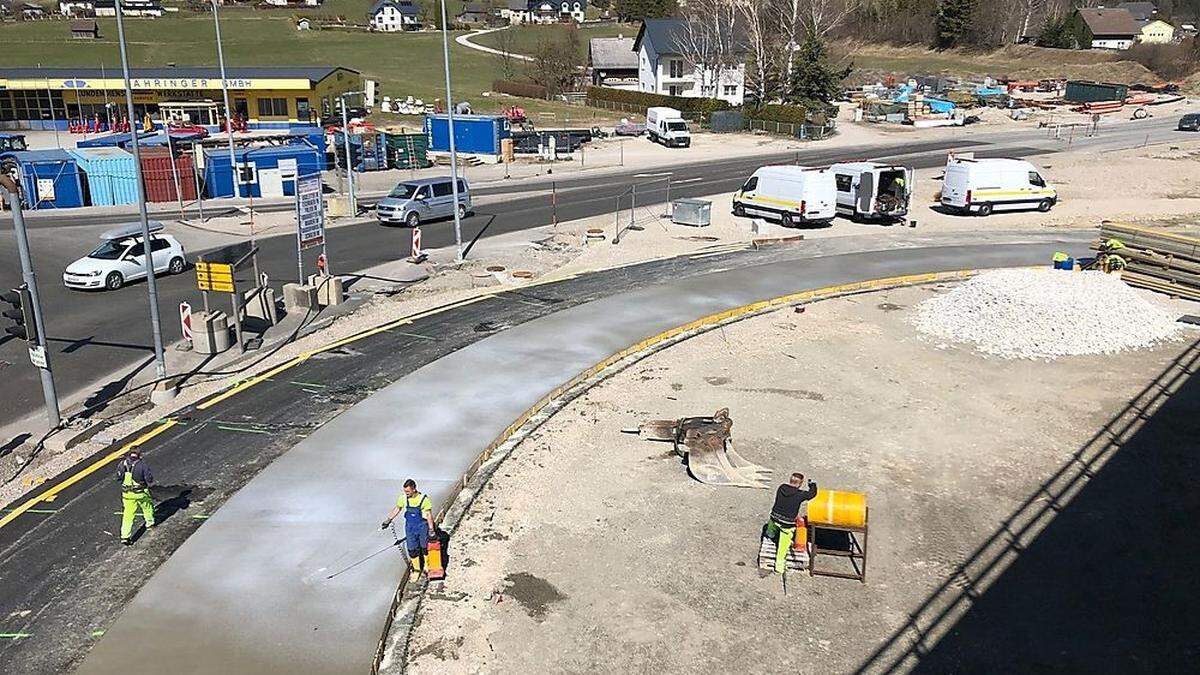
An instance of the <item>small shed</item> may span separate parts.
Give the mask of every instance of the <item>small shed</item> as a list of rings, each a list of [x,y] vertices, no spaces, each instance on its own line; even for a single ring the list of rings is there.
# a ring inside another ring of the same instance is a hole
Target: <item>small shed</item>
[[[235,156],[239,171],[239,194],[244,197],[266,198],[294,196],[297,177],[319,174],[322,166],[319,150],[306,143],[293,143],[288,145],[245,148],[236,149]],[[233,197],[233,186],[228,149],[213,149],[205,152],[204,172],[207,195],[214,198]]]
[[[110,206],[138,203],[137,170],[133,155],[126,150],[116,147],[97,147],[95,148],[77,148],[68,152],[75,158],[84,175],[84,182],[92,206]]]
[[[1066,86],[1065,97],[1067,101],[1075,103],[1085,103],[1107,101],[1124,101],[1128,94],[1128,86],[1124,84],[1104,83],[1089,81],[1068,81]]]
[[[95,19],[75,19],[70,22],[70,28],[72,39],[97,39],[99,35],[98,25]]]
[[[61,149],[49,149],[17,152],[13,154],[19,169],[24,200],[28,208],[37,209],[72,208],[85,206],[84,192],[77,163],[73,157]]]
[[[311,29],[311,22],[309,18],[305,17],[300,17],[296,22],[296,29],[299,31],[307,31]]]

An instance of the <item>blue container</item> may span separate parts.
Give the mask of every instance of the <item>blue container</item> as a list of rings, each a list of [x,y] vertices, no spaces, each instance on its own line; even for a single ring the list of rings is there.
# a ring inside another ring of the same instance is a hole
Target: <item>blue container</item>
[[[18,162],[24,200],[28,207],[34,209],[75,208],[85,205],[84,190],[76,160],[65,151],[58,149],[15,152],[11,154]]]
[[[295,195],[295,178],[320,173],[324,162],[317,149],[305,143],[235,149],[235,158],[248,180],[239,186],[239,192],[241,197],[269,198]],[[204,171],[206,194],[212,198],[233,197],[233,184],[228,149],[206,150]]]
[[[1064,260],[1058,261],[1054,261],[1054,265],[1055,269],[1066,270],[1070,271],[1074,269],[1075,261],[1073,257],[1069,257]]]
[[[132,153],[117,147],[96,147],[94,148],[78,148],[69,152],[76,160],[84,174],[91,206],[110,206],[138,203],[138,190],[136,164]]]
[[[328,170],[328,151],[326,134],[324,129],[320,127],[307,126],[291,128],[288,133],[289,139],[288,143],[294,145],[307,145],[317,150],[321,161],[321,170]]]
[[[76,148],[81,149],[85,148],[108,147],[125,147],[132,142],[132,133],[115,133],[77,141]],[[139,132],[138,137],[140,141],[147,139],[155,135],[153,132]]]
[[[467,154],[486,155],[501,155],[501,141],[511,135],[509,120],[502,116],[470,115],[455,115],[454,119],[456,151]],[[447,115],[430,115],[425,117],[425,132],[429,140],[429,152],[450,152]]]

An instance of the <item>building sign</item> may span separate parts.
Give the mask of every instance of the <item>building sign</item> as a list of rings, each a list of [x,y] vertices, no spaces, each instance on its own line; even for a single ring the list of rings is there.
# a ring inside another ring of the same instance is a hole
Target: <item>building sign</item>
[[[185,90],[206,89],[221,89],[221,80],[217,78],[131,78],[131,88],[160,90],[165,89]],[[225,80],[228,88],[254,88],[254,80],[245,78],[232,78]]]
[[[38,202],[52,202],[56,200],[55,181],[53,178],[37,178],[36,185]]]
[[[324,212],[322,194],[322,185],[319,173],[313,175],[296,178],[296,207],[298,231],[298,245],[301,250],[322,244],[324,240]]]

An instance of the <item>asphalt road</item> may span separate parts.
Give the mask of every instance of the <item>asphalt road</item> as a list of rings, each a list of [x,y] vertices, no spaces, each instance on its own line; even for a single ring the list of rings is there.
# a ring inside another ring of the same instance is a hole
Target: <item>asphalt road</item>
[[[34,508],[0,518],[0,636],[0,660],[10,672],[62,672],[75,668],[154,573],[224,502],[278,457],[351,406],[400,378],[496,333],[588,303],[630,292],[641,294],[669,283],[701,288],[712,301],[711,285],[703,275],[730,272],[741,273],[748,298],[781,293],[761,284],[751,270],[771,266],[785,272],[781,288],[797,291],[809,284],[839,283],[836,279],[925,271],[923,260],[939,269],[1027,263],[1061,247],[1085,247],[1086,237],[1041,235],[936,236],[903,233],[888,238],[829,240],[799,248],[766,249],[695,258],[683,257],[599,272],[543,286],[501,292],[474,303],[418,319],[398,330],[385,331],[319,355],[261,382],[241,394],[183,409],[155,437],[139,442],[160,483],[154,490],[161,525],[128,550],[117,543],[119,493],[111,463],[95,463],[108,449],[32,492]],[[189,630],[172,636],[202,654],[173,658],[168,642],[157,637],[140,644],[151,659],[127,658],[141,638],[109,643],[108,657],[117,656],[121,672],[293,672],[304,663],[262,641],[250,652],[219,635]],[[311,494],[301,484],[348,471],[345,467],[312,472],[273,498],[288,504],[273,506],[251,499],[251,516],[220,519],[249,537],[270,536],[274,517],[296,526],[312,519],[326,529],[346,517],[365,518],[363,510],[307,508]],[[206,574],[222,577],[221,587],[245,585],[238,597],[211,611],[255,614],[250,575],[274,568],[269,549],[258,563],[245,563],[215,547],[191,547]],[[291,545],[322,548],[333,554],[354,542],[297,534]],[[286,620],[283,616],[231,622],[222,630],[251,632],[252,624]],[[189,595],[176,618],[193,615],[206,601]],[[321,451],[319,462],[356,461],[340,452]],[[519,361],[497,355],[493,367],[502,370]],[[363,474],[375,482],[400,470],[393,466],[389,472]],[[708,305],[677,302],[675,306],[701,312]],[[205,668],[227,657],[233,668]],[[716,300],[728,303],[741,296],[722,292]],[[340,495],[343,500],[362,500],[353,489]],[[560,346],[573,354],[574,340],[559,340]],[[272,663],[253,660],[265,649]],[[448,452],[427,461],[441,466]],[[370,643],[376,637],[365,633],[356,639]],[[848,253],[864,246],[883,250]],[[298,553],[276,549],[282,559]],[[263,547],[246,546],[256,558]],[[332,653],[315,658],[327,664]],[[592,327],[593,335],[609,332]]]
[[[152,366],[152,344],[145,283],[134,283],[116,292],[73,292],[60,285],[61,270],[95,245],[97,235],[113,223],[109,216],[91,218],[84,214],[34,214],[26,220],[50,338],[49,352],[60,396],[86,390],[94,403],[121,389],[129,378]],[[1067,147],[1065,143],[1047,143],[1043,131],[926,141],[904,145],[878,145],[823,149],[818,145],[799,154],[800,162],[813,165],[860,158],[894,159],[918,168],[942,165],[947,149],[969,148],[981,156],[1035,156]],[[638,204],[664,202],[667,185],[648,176],[664,170],[630,168],[623,173],[572,177],[557,181],[557,216],[560,222],[612,212],[617,195],[639,182]],[[477,195],[494,198],[463,223],[466,241],[550,224],[553,212],[544,184],[488,186],[476,190]],[[329,257],[336,272],[365,269],[407,255],[408,238],[404,231],[367,222],[329,231]],[[750,172],[763,164],[794,161],[796,153],[788,153],[705,162],[672,168],[671,198],[699,196],[735,190]],[[42,398],[37,372],[29,363],[23,343],[0,336],[0,394],[7,403],[0,411],[0,427],[42,408]],[[158,280],[164,337],[168,343],[180,338],[175,309],[180,302],[201,303],[191,273]],[[1076,139],[1075,148],[1086,142],[1117,148],[1170,137],[1175,118],[1118,126],[1096,139]],[[294,280],[296,266],[295,237],[283,235],[260,240],[260,268],[278,283]],[[0,245],[0,289],[20,284],[20,271],[10,224],[4,222]],[[424,246],[429,249],[453,245],[453,228],[446,222],[423,227]]]

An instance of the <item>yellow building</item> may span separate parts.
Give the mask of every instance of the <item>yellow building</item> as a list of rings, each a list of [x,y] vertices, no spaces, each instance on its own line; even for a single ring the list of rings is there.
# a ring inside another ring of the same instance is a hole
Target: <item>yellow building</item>
[[[69,121],[97,119],[111,121],[125,117],[125,88],[120,69],[86,68],[0,68],[0,128],[65,129]],[[230,99],[235,116],[247,120],[252,128],[286,128],[293,125],[312,124],[335,111],[338,94],[363,90],[362,74],[352,69],[328,66],[306,67],[255,67],[226,69]],[[165,68],[135,68],[129,73],[137,118],[148,115],[157,122],[165,117],[207,126],[217,126],[225,114],[219,70],[211,67],[169,67]]]
[[[1138,38],[1141,43],[1154,44],[1167,44],[1173,42],[1175,29],[1172,25],[1164,21],[1155,19],[1149,21],[1142,26]]]

